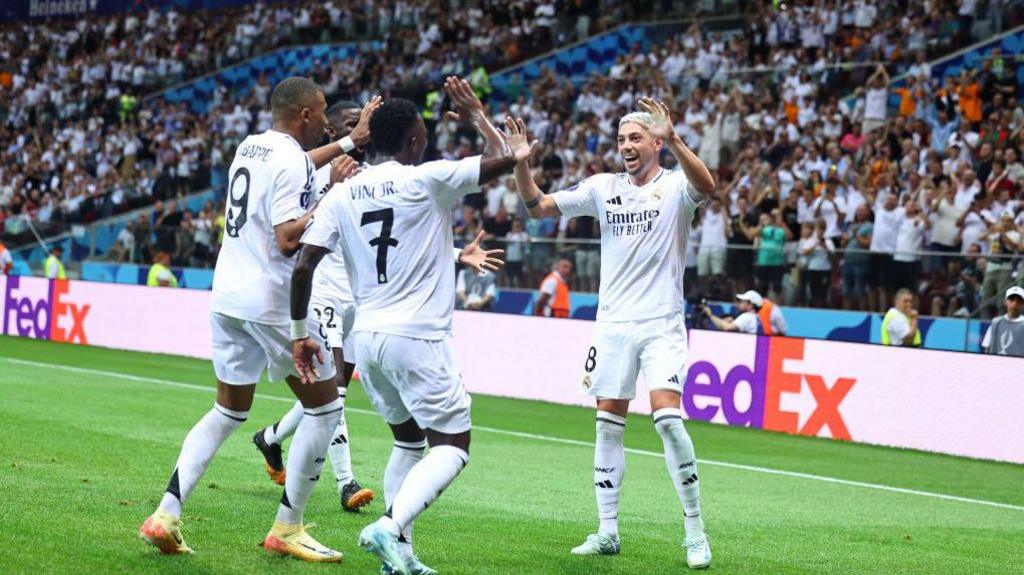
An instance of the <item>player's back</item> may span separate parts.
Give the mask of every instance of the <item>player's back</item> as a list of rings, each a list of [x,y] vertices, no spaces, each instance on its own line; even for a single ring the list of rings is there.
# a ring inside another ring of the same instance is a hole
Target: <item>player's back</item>
[[[477,189],[480,159],[475,156],[458,162],[440,161],[411,167],[392,161],[369,167],[350,180],[332,190],[317,213],[318,221],[325,206],[339,220],[340,240],[358,310],[354,332],[370,331],[431,340],[442,339],[450,332],[455,289],[455,275],[451,256],[452,236],[452,210],[461,196]]]
[[[229,186],[226,203],[224,240],[215,268],[211,311],[245,320],[270,324],[285,324],[289,321],[288,304],[291,273],[295,258],[282,255],[275,241],[274,226],[301,217],[308,207],[314,192],[313,163],[295,140],[287,134],[270,130],[263,133],[249,136],[238,146],[229,171]]]
[[[320,263],[315,273],[313,283],[313,297],[325,298],[334,301],[352,302],[353,298],[343,255],[339,249],[327,254]],[[326,164],[316,171],[315,178],[317,194],[314,201],[318,201],[324,197],[332,186],[330,182],[331,164]]]

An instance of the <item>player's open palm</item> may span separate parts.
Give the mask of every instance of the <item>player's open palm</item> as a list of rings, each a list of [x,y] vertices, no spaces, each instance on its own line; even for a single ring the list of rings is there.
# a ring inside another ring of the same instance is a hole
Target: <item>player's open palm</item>
[[[341,182],[357,174],[359,170],[359,165],[353,158],[347,155],[342,155],[331,161],[330,182],[334,184]]]
[[[521,118],[514,118],[508,117],[505,122],[506,128],[506,140],[510,150],[518,162],[522,162],[528,160],[539,147],[539,142],[535,140],[531,142],[527,130],[525,123]]]
[[[658,138],[667,139],[673,135],[674,131],[671,120],[671,116],[669,108],[665,103],[648,97],[644,97],[639,100],[638,105],[644,111],[651,114],[653,121],[649,130],[652,135]]]
[[[300,380],[303,384],[311,384],[319,381],[319,374],[316,368],[316,363],[323,363],[322,353],[319,345],[311,339],[307,338],[292,341],[293,351],[293,358],[294,366],[299,376]]]
[[[468,121],[477,115],[484,116],[484,106],[476,94],[469,82],[463,79],[452,76],[445,78],[444,89],[450,100],[460,121]]]
[[[504,250],[499,249],[487,250],[482,248],[480,244],[484,236],[484,231],[480,231],[474,240],[465,246],[460,255],[459,261],[470,268],[479,275],[489,271],[495,272],[501,269],[504,265],[504,261],[498,258],[504,254]]]
[[[382,103],[382,97],[376,94],[362,109],[359,120],[356,126],[349,135],[355,145],[361,147],[370,143],[372,139],[372,135],[370,129],[370,120],[374,112]]]

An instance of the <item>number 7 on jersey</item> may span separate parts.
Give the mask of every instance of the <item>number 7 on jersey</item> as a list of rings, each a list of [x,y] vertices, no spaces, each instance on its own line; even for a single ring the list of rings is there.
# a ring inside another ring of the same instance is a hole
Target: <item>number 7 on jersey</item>
[[[394,218],[394,212],[393,207],[379,210],[362,213],[360,226],[365,226],[372,223],[381,222],[381,231],[379,236],[369,241],[370,246],[377,247],[376,263],[378,276],[378,284],[388,283],[387,268],[387,256],[389,247],[396,247],[399,243],[397,239],[391,237]]]

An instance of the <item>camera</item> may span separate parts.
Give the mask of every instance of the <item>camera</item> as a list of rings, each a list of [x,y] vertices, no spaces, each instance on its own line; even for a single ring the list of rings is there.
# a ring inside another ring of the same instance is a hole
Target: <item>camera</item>
[[[702,293],[697,293],[686,298],[685,322],[687,329],[710,329],[710,321],[705,313],[708,308],[706,295]]]

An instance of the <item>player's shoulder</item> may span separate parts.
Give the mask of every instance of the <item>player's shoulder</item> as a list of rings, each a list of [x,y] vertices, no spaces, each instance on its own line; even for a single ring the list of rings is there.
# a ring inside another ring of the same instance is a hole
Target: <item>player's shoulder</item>
[[[625,173],[599,173],[590,176],[573,185],[568,187],[563,191],[570,192],[595,190],[599,190],[607,189],[614,185],[620,178],[620,176],[625,176]]]

